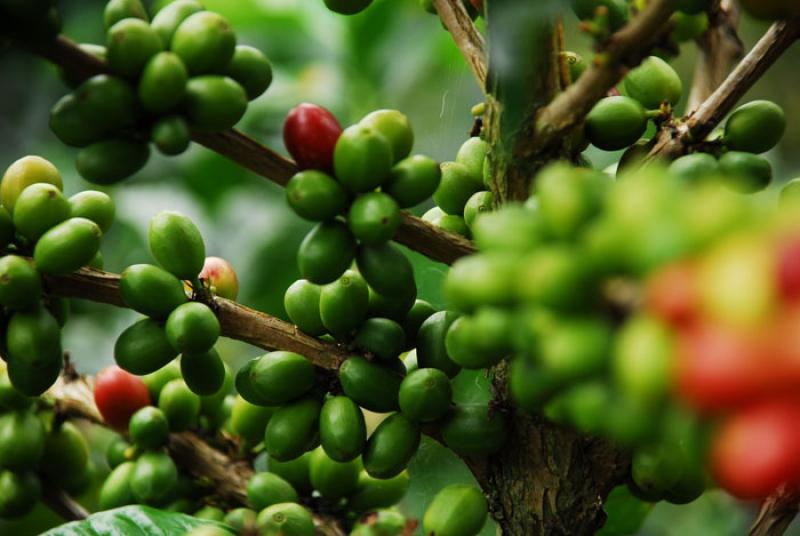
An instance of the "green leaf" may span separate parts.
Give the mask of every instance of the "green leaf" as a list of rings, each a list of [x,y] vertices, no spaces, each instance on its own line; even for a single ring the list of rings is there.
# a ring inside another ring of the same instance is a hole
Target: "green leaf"
[[[188,515],[160,510],[145,506],[127,506],[94,514],[84,520],[66,524],[46,532],[43,536],[113,536],[121,534],[128,536],[169,536],[180,535],[200,526],[212,525],[228,531],[233,534],[233,530],[226,526],[212,521],[202,520]]]
[[[608,517],[604,526],[596,535],[601,536],[624,536],[636,534],[642,526],[654,506],[633,496],[626,485],[613,488],[604,506]]]

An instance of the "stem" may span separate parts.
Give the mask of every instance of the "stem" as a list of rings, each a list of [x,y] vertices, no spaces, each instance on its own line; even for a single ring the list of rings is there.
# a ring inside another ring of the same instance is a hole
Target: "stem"
[[[90,514],[84,507],[62,489],[52,485],[51,483],[45,481],[42,484],[43,491],[42,496],[42,501],[53,511],[67,521],[79,521],[87,518]]]
[[[757,518],[749,532],[749,536],[778,536],[783,534],[797,515],[800,508],[800,498],[796,492],[791,492],[786,489],[780,489],[771,496],[766,499],[762,505]]]
[[[269,148],[238,131],[233,129],[214,133],[193,131],[192,136],[196,142],[212,150],[264,178],[282,186],[286,185],[289,180],[297,171],[296,165]],[[457,235],[442,230],[408,213],[403,213],[396,240],[404,245],[436,261],[450,264],[459,258],[474,253],[474,247],[470,241]],[[32,51],[64,69],[79,78],[84,79],[107,71],[106,64],[82,50],[66,37],[61,36],[48,43],[25,43]]]
[[[433,4],[443,24],[451,34],[457,46],[461,52],[474,75],[481,90],[485,90],[487,77],[487,63],[484,39],[474,24],[461,0],[433,0]]]
[[[214,301],[224,336],[246,342],[266,350],[283,350],[292,351],[302,355],[318,367],[331,370],[337,370],[339,366],[350,354],[341,346],[325,342],[300,332],[295,326],[270,315],[254,310],[232,301],[217,297]],[[119,275],[85,268],[68,276],[46,276],[46,289],[49,294],[65,297],[85,299],[121,307],[125,307],[119,291]]]

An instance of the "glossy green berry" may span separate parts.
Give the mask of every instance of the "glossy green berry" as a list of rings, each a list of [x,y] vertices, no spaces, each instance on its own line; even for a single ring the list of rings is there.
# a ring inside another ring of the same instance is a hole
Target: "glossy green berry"
[[[378,245],[388,241],[393,237],[400,223],[401,218],[399,206],[390,195],[380,192],[371,192],[358,197],[352,204],[347,218],[349,227],[355,237],[361,242],[368,245]]]
[[[322,448],[328,456],[335,461],[342,462],[349,462],[358,457],[364,450],[367,435],[366,426],[363,414],[358,405],[346,396],[336,396],[324,401],[320,415],[320,440]]]
[[[676,12],[670,19],[674,27],[671,36],[677,43],[687,42],[699,39],[708,31],[710,24],[708,13],[702,12],[694,15],[690,15],[683,12]]]
[[[68,199],[71,217],[80,217],[88,219],[95,222],[105,234],[113,223],[116,211],[114,203],[110,196],[102,192],[91,190],[88,190],[77,193]]]
[[[34,472],[14,472],[6,470],[0,472],[0,518],[11,519],[25,515],[33,509],[41,496],[42,490],[41,482]]]
[[[405,349],[407,350],[415,347],[417,335],[421,326],[425,320],[437,312],[436,308],[426,301],[417,299],[412,306],[401,323],[406,335],[406,340]]]
[[[168,438],[169,432],[169,426],[166,415],[158,408],[151,406],[145,406],[132,415],[128,428],[131,441],[140,448],[148,450],[157,448],[165,444]]]
[[[772,167],[769,161],[760,156],[746,152],[731,151],[725,154],[720,158],[719,163],[724,183],[735,191],[742,193],[753,193],[765,189],[770,183],[772,179]]]
[[[136,467],[136,462],[130,461],[126,461],[114,468],[105,480],[99,492],[98,499],[98,505],[101,510],[106,510],[134,503],[136,500],[133,496],[130,484]]]
[[[354,340],[356,347],[382,361],[390,361],[396,359],[403,350],[406,342],[405,333],[402,326],[395,321],[385,318],[369,318],[359,328]]]
[[[151,401],[155,404],[163,387],[171,380],[182,378],[180,367],[178,360],[172,359],[165,365],[155,371],[140,377],[148,389]],[[170,353],[174,353],[173,349]],[[170,348],[167,341],[167,346]]]
[[[211,396],[218,392],[223,385],[225,380],[225,367],[224,363],[215,349],[213,348],[205,352],[197,353],[183,353],[181,359],[181,367],[182,375],[188,387],[196,394],[203,396]]]
[[[63,190],[63,184],[59,171],[52,163],[45,159],[37,156],[27,156],[17,160],[7,168],[0,183],[0,203],[5,208],[9,215],[13,215],[13,210],[17,199],[23,190],[33,184],[42,182],[52,184]]]
[[[459,216],[447,214],[443,214],[431,222],[434,225],[439,228],[450,233],[462,236],[466,238],[471,238],[471,232],[464,218]]]
[[[485,189],[480,176],[476,176],[463,164],[452,162],[446,162],[441,165],[442,174],[440,183],[433,197],[437,205],[447,214],[462,216],[467,202],[474,193]]]
[[[152,19],[151,26],[159,36],[165,49],[169,48],[176,29],[183,21],[191,15],[204,10],[203,6],[195,0],[176,0],[171,2],[158,11]]]
[[[72,422],[66,422],[53,428],[47,436],[44,453],[39,468],[49,481],[65,488],[76,485],[87,472],[89,465],[89,445],[82,432]]]
[[[445,340],[447,353],[451,360],[466,369],[476,369],[489,368],[498,363],[512,351],[510,342],[513,331],[513,326],[511,316],[501,309],[489,308],[481,308],[472,316],[463,316],[457,319],[449,328]]]
[[[18,232],[32,242],[37,241],[46,231],[70,217],[70,210],[69,203],[56,186],[45,183],[38,183],[28,187],[21,193],[16,202],[13,217],[13,223]]]
[[[158,119],[153,125],[151,132],[151,140],[161,153],[167,155],[177,155],[183,153],[189,146],[191,142],[191,134],[188,123],[181,115],[172,115]]]
[[[471,228],[477,217],[481,214],[493,210],[494,202],[494,195],[488,191],[479,191],[471,196],[465,205],[464,216],[464,220],[467,226]]]
[[[443,417],[448,411],[452,396],[452,388],[449,379],[446,374],[436,368],[422,368],[410,373],[401,384],[399,394],[399,402],[401,413],[413,422],[433,422]]]
[[[0,374],[0,407],[4,410],[21,410],[29,408],[36,399],[27,396],[14,388],[11,382],[7,371],[3,370]]]
[[[124,331],[116,341],[114,349],[114,357],[117,364],[125,370],[133,374],[141,375],[153,373],[166,365],[176,357],[177,353],[170,343],[163,326],[154,320],[147,318],[138,321]]]
[[[412,265],[404,253],[396,246],[388,242],[377,246],[369,246],[363,245],[359,247],[356,262],[360,272],[371,288],[387,298],[396,296],[416,294],[416,285]]]
[[[628,96],[638,101],[647,109],[658,109],[664,102],[674,106],[680,101],[683,90],[683,85],[679,75],[668,63],[656,56],[651,56],[642,62],[640,66],[630,72],[624,80],[625,91]]]
[[[716,158],[710,154],[702,153],[693,153],[679,158],[672,162],[669,167],[669,172],[688,182],[696,182],[704,180],[717,178],[720,172],[720,166]]]
[[[405,115],[396,110],[377,110],[369,114],[362,119],[359,124],[365,127],[374,129],[380,133],[389,141],[392,148],[392,152],[395,163],[405,158],[410,154],[414,141],[414,134],[408,119]]]
[[[146,21],[150,21],[147,12],[140,0],[110,0],[106,5],[104,9],[104,24],[106,31],[118,22],[127,18],[136,18]]]
[[[95,184],[105,185],[114,184],[131,176],[143,168],[149,159],[150,153],[148,144],[143,142],[126,138],[115,138],[94,143],[79,152],[76,159],[76,167],[81,176],[86,180]]]
[[[249,505],[255,510],[259,511],[275,504],[298,502],[298,494],[291,484],[276,474],[265,472],[261,472],[253,475],[248,482],[247,487],[247,497]]]
[[[39,240],[34,249],[34,260],[39,271],[51,275],[63,275],[72,272],[89,263],[99,250],[102,231],[94,222],[84,218],[70,218],[47,231]]]
[[[356,490],[348,499],[348,506],[357,512],[372,511],[379,508],[388,508],[398,503],[406,493],[410,484],[410,476],[406,470],[389,479],[378,479],[369,475],[366,471],[362,471],[359,476],[358,483]]]
[[[44,453],[46,434],[44,426],[39,418],[32,411],[22,410],[3,414],[0,418],[0,467],[18,471],[35,469],[40,461]]]
[[[786,183],[781,190],[780,195],[780,200],[781,206],[792,205],[798,203],[800,200],[800,178],[795,178]]]
[[[576,82],[588,68],[588,64],[581,55],[570,51],[562,51],[560,54],[560,59],[567,64],[570,74],[570,79],[572,83]]]
[[[445,343],[446,334],[453,322],[458,318],[458,314],[448,311],[441,311],[433,314],[426,319],[419,328],[416,339],[417,357],[420,368],[432,368],[439,369],[452,379],[462,368],[451,360],[447,353]]]
[[[323,287],[320,294],[320,314],[322,322],[328,332],[337,336],[345,336],[356,330],[362,323],[366,316],[369,303],[369,294],[367,284],[359,273],[353,270],[347,270],[339,279]]]
[[[201,271],[205,262],[205,247],[202,236],[197,228],[189,218],[177,212],[169,211],[163,211],[157,215],[150,221],[149,236],[149,244],[151,253],[162,267],[180,279],[193,280]]]
[[[786,129],[786,121],[785,114],[782,108],[773,102],[764,100],[756,100],[741,106],[732,113],[725,126],[723,141],[731,151],[740,151],[758,154],[769,150],[776,146],[783,136]]]
[[[286,187],[286,195],[288,203],[296,213],[307,220],[316,221],[330,220],[343,213],[347,207],[348,195],[340,183],[325,173],[317,170],[306,170],[293,175]]]
[[[53,385],[61,371],[63,360],[60,328],[55,318],[45,308],[29,313],[15,313],[6,326],[5,343],[8,376],[13,387],[27,396],[38,396]]]
[[[426,510],[423,519],[424,530],[426,534],[435,534],[439,536],[472,536],[480,533],[488,517],[488,503],[480,490],[473,486],[461,484],[453,484],[438,492]]]
[[[180,353],[204,353],[209,351],[217,341],[221,332],[219,321],[213,311],[203,303],[191,302],[179,306],[168,316],[165,327],[167,338],[175,350]]]
[[[165,270],[155,265],[139,264],[125,268],[120,277],[120,292],[123,300],[127,306],[143,314],[156,319],[166,319],[175,308],[187,302],[187,296],[181,281]]]
[[[403,375],[388,366],[368,361],[362,357],[349,357],[341,366],[339,370],[339,377],[344,393],[360,406],[368,410],[380,413],[395,411],[399,408],[398,403],[398,394]]]
[[[416,453],[420,440],[420,431],[415,424],[400,413],[396,413],[381,422],[369,438],[363,458],[364,468],[369,475],[378,478],[392,478],[401,473],[407,466],[412,456]]]
[[[22,257],[10,255],[0,258],[0,304],[13,310],[26,310],[34,308],[42,294],[41,278],[35,267],[27,260]]]
[[[272,82],[273,76],[271,63],[261,51],[253,47],[244,45],[237,45],[233,55],[223,73],[235,80],[244,88],[249,100],[253,100],[265,92]]]
[[[136,77],[140,74],[151,57],[163,50],[163,45],[158,35],[147,22],[137,18],[127,18],[121,20],[108,29],[106,43],[108,64],[114,72],[122,76],[132,78]]]
[[[303,494],[310,494],[312,490],[309,475],[309,464],[311,453],[307,452],[296,458],[281,462],[268,455],[267,467],[269,472],[275,473],[291,483],[294,488],[299,492]]]
[[[266,536],[312,536],[316,533],[314,523],[311,515],[307,509],[300,505],[295,503],[281,503],[270,506],[259,513],[257,518],[256,525],[261,535]]]
[[[506,254],[493,253],[479,256],[466,257],[458,260],[452,267],[446,278],[444,286],[445,297],[448,303],[454,310],[468,312],[473,310],[482,305],[493,305],[504,306],[513,303],[517,296],[515,284],[518,280],[519,259]]]
[[[219,14],[208,11],[202,11],[191,15],[182,21],[173,34],[171,41],[171,50],[179,56],[186,65],[190,73],[195,74],[207,73],[219,70],[229,63],[234,54],[236,42],[235,34],[227,21]]]
[[[263,440],[266,427],[271,417],[275,411],[275,408],[254,405],[247,401],[239,395],[235,400],[231,411],[230,426],[232,433],[250,441],[256,443]]]
[[[138,83],[138,92],[139,100],[145,110],[154,114],[164,114],[177,106],[182,100],[186,92],[186,87],[188,79],[188,73],[180,57],[171,52],[160,52],[149,59],[142,73]]]
[[[528,301],[561,310],[572,310],[584,303],[592,283],[592,274],[581,251],[574,247],[566,246],[542,247],[525,257],[520,267],[520,281],[518,285],[519,295]]]
[[[0,206],[0,248],[4,250],[6,246],[11,243],[14,238],[14,230],[13,221],[9,213],[6,208]]]
[[[124,463],[128,460],[128,455],[130,452],[131,444],[124,440],[120,435],[112,439],[105,451],[105,459],[110,468],[113,469]]]
[[[313,488],[327,499],[334,500],[339,499],[352,493],[357,486],[360,464],[358,460],[353,460],[346,462],[338,462],[329,457],[321,447],[311,453],[309,464],[309,475]]]
[[[331,283],[340,277],[351,264],[355,256],[357,243],[345,223],[336,220],[319,223],[305,237],[299,248],[297,257],[300,272],[303,277],[313,283],[321,285]]]
[[[605,98],[598,102],[586,118],[585,133],[590,142],[598,148],[608,151],[623,149],[635,143],[645,132],[647,125],[647,115],[644,107],[636,100],[629,97],[616,96]]]
[[[291,322],[304,332],[313,336],[319,336],[325,334],[326,330],[322,322],[320,311],[320,297],[322,288],[304,279],[301,279],[293,283],[287,290],[284,296],[284,307]]]
[[[170,497],[178,481],[178,474],[177,469],[172,459],[168,454],[159,452],[146,452],[137,459],[134,469],[130,476],[130,489],[137,502],[147,504],[157,504],[161,503]]]
[[[441,170],[437,162],[431,158],[421,155],[413,155],[395,164],[387,180],[382,186],[382,191],[394,198],[401,208],[407,208],[416,206],[432,196],[438,187],[441,179]]]
[[[209,74],[190,78],[186,88],[186,96],[182,104],[184,113],[189,123],[196,128],[209,131],[220,131],[234,126],[243,116],[247,107],[247,97],[245,91],[239,83],[229,77]],[[196,14],[201,15],[206,12]]]
[[[363,193],[374,189],[383,184],[389,175],[394,161],[391,143],[385,136],[375,129],[359,125],[355,125],[344,130],[338,140],[334,150],[334,167],[336,178],[350,191],[356,193]]]
[[[465,166],[474,180],[477,182],[482,181],[483,169],[487,154],[489,150],[489,144],[478,137],[472,137],[462,144],[456,156],[456,162]]]
[[[450,449],[462,456],[487,456],[502,449],[508,434],[508,424],[507,419],[502,413],[492,410],[488,406],[481,404],[467,404],[465,405],[456,405],[451,409],[441,427],[441,431],[444,442]]]
[[[169,382],[163,387],[159,396],[158,407],[166,417],[169,424],[170,431],[177,432],[182,431],[196,424],[200,411],[200,398],[189,389],[185,382],[181,379],[177,379]]]
[[[296,400],[307,393],[313,387],[315,377],[314,368],[310,361],[298,354],[286,351],[275,351],[253,359],[237,372],[237,387],[242,382],[246,383],[254,393],[261,405],[275,406]]]
[[[299,457],[316,446],[319,433],[319,419],[321,404],[316,398],[307,397],[281,407],[275,412],[267,425],[264,438],[266,450],[271,457],[279,461],[287,462]]]

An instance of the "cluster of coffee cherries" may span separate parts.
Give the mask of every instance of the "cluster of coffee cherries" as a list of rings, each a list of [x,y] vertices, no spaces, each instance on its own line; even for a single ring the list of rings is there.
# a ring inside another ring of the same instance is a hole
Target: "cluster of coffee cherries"
[[[186,384],[197,395],[211,395],[222,387],[225,377],[224,363],[214,348],[221,331],[219,320],[211,307],[199,300],[190,300],[184,282],[189,282],[195,298],[209,297],[210,286],[222,297],[236,298],[238,283],[235,272],[228,262],[215,257],[206,258],[204,241],[198,229],[188,217],[174,211],[165,211],[156,215],[150,222],[149,237],[150,250],[160,265],[138,264],[125,268],[120,277],[120,292],[123,302],[133,310],[146,315],[124,331],[117,339],[114,350],[115,361],[123,369],[135,375],[149,374],[161,369],[181,355],[180,362]]]
[[[249,101],[261,95],[272,83],[272,69],[269,60],[256,48],[236,44],[236,36],[227,21],[219,14],[205,10],[197,0],[177,0],[166,5],[151,18],[139,0],[110,0],[106,6],[104,17],[107,41],[105,46],[81,45],[87,53],[94,55],[107,66],[109,73],[95,76],[83,81],[64,79],[76,88],[56,103],[51,112],[50,126],[58,138],[67,145],[80,148],[76,162],[77,169],[86,180],[100,184],[110,184],[123,180],[142,168],[149,158],[151,141],[162,154],[173,155],[183,153],[191,143],[191,130],[217,132],[234,126],[244,114]]]
[[[429,210],[423,215],[423,219],[447,231],[470,238],[472,225],[479,214],[493,208],[494,196],[490,190],[490,177],[487,156],[488,144],[479,137],[471,137],[460,147],[454,162],[445,162],[441,164],[441,182],[432,197],[437,206]]]
[[[90,486],[92,473],[89,460],[89,449],[85,438],[76,426],[59,418],[37,397],[29,397],[23,394],[12,385],[7,369],[3,365],[0,369],[0,519],[13,519],[29,513],[42,496],[44,486],[56,486],[73,494],[83,493]]]
[[[61,328],[69,316],[69,301],[43,294],[44,278],[48,276],[65,276],[85,266],[102,267],[102,258],[99,251],[103,234],[112,224],[115,212],[114,202],[105,194],[95,191],[83,191],[69,198],[63,196],[61,175],[52,163],[38,156],[27,156],[16,161],[7,169],[0,183],[0,324],[3,333],[0,352],[7,362],[8,373],[15,388],[29,397],[40,395],[55,382],[62,368]]]

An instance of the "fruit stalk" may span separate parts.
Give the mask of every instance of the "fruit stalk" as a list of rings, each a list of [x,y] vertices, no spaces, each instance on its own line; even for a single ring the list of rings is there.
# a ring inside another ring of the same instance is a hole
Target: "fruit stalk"
[[[800,500],[795,492],[784,489],[780,489],[763,503],[756,520],[749,531],[749,536],[774,536],[783,534],[792,522],[800,509]]]
[[[49,483],[45,482],[43,486],[42,500],[48,507],[64,519],[71,521],[77,521],[87,518],[90,514],[84,507],[63,490]]]
[[[487,60],[485,50],[485,43],[482,35],[477,29],[461,0],[433,0],[433,4],[442,22],[453,38],[475,77],[481,90],[485,90],[487,74]]]

